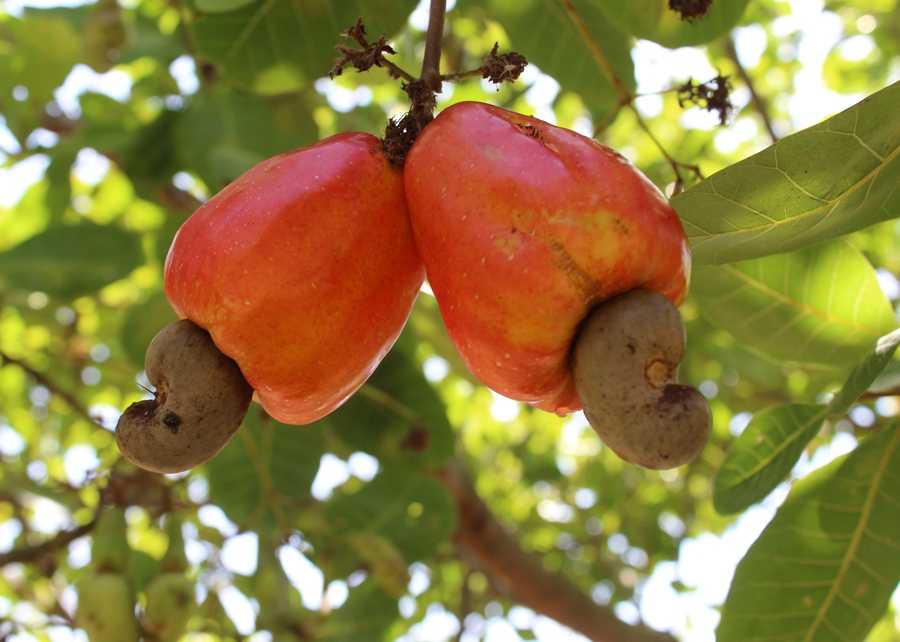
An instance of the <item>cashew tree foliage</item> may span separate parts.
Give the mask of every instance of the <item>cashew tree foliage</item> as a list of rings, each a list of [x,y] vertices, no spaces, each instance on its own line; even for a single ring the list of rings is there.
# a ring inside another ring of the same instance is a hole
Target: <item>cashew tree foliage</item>
[[[900,378],[896,305],[900,290],[900,8],[895,0],[639,0],[356,0],[105,0],[34,5],[0,2],[0,641],[377,642],[538,640],[645,641],[883,641],[900,639],[892,596],[900,580]],[[152,397],[143,362],[151,339],[177,316],[162,290],[165,259],[178,229],[201,204],[264,160],[342,132],[415,134],[436,112],[461,101],[485,102],[573,129],[621,152],[665,192],[691,241],[691,291],[680,308],[688,342],[678,379],[702,391],[713,415],[710,439],[696,460],[661,473],[627,464],[602,443],[580,412],[562,417],[498,396],[471,374],[451,342],[432,291],[424,286],[397,341],[362,387],[333,413],[305,426],[279,423],[254,403],[229,444],[208,462],[176,475],[146,472],[124,459],[116,445],[115,422],[128,405]]]

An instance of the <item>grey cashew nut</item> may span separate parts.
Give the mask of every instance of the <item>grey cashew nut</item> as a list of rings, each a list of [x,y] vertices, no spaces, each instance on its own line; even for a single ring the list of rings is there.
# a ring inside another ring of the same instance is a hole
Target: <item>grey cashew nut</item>
[[[137,402],[128,407],[117,422],[116,437],[120,451],[129,461],[151,472],[172,473],[188,470],[209,460],[225,446],[239,427],[247,412],[253,391],[234,361],[220,352],[207,332],[189,320],[182,320],[165,327],[151,342],[145,358],[145,368],[148,379],[156,389],[154,399]]]
[[[677,371],[685,349],[685,329],[678,310],[666,296],[649,290],[633,290],[604,302],[592,311],[575,341],[572,360],[574,382],[587,419],[605,444],[624,460],[646,468],[661,470],[678,467],[694,459],[704,448],[711,428],[711,414],[705,398],[694,388],[677,384]]]

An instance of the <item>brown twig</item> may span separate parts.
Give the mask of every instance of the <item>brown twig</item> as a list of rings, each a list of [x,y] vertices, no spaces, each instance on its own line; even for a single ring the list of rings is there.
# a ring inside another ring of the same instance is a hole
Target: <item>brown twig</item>
[[[410,114],[415,120],[420,131],[433,120],[436,104],[435,93],[441,93],[442,83],[440,72],[440,63],[446,8],[446,0],[431,0],[428,27],[426,34],[424,55],[421,75],[419,80],[404,87],[412,103]]]
[[[16,549],[4,554],[0,555],[0,568],[12,563],[33,562],[46,555],[52,554],[69,544],[76,539],[89,533],[95,527],[96,519],[92,521],[69,531],[61,531],[51,539],[41,544],[20,549]]]
[[[753,83],[747,71],[741,63],[738,56],[733,38],[729,34],[725,38],[725,44],[726,52],[728,56],[734,64],[737,72],[749,90],[754,108],[761,117],[773,143],[777,142],[778,138],[775,132],[768,110],[767,104],[756,91]]]
[[[867,391],[863,393],[858,397],[857,401],[865,401],[876,400],[880,398],[887,397],[900,396],[900,388],[893,388],[893,389],[881,391]]]
[[[616,106],[595,128],[593,133],[593,137],[596,138],[615,120],[621,110],[627,103],[620,102]]]
[[[471,481],[457,460],[445,468],[436,472],[435,476],[449,491],[455,500],[459,517],[456,543],[468,557],[476,559],[492,577],[494,588],[504,595],[529,607],[584,635],[594,642],[676,642],[672,636],[641,627],[634,627],[618,619],[611,609],[597,604],[576,585],[562,575],[546,570],[539,558],[522,550],[517,540],[504,530],[490,510],[478,496]],[[367,396],[395,414],[411,420],[419,415],[382,392],[369,387]],[[465,588],[461,598],[461,619],[464,619],[469,597]]]
[[[517,540],[504,529],[490,510],[477,495],[471,482],[458,462],[439,473],[439,478],[454,496],[459,516],[458,529],[455,538],[457,545],[476,558],[492,578],[495,588],[512,599],[582,634],[593,642],[676,642],[671,635],[657,632],[642,626],[632,626],[617,618],[611,609],[597,604],[576,585],[562,575],[547,570],[539,558],[523,551]]]
[[[479,68],[466,71],[452,72],[445,74],[441,76],[442,81],[453,82],[457,82],[473,78],[484,78],[481,66]]]
[[[446,10],[446,0],[431,0],[430,6],[429,21],[426,37],[421,78],[431,90],[437,93],[441,93],[440,61]]]
[[[0,358],[3,362],[19,366],[28,374],[34,378],[38,383],[46,388],[53,394],[63,399],[73,410],[93,423],[101,423],[98,419],[91,416],[86,408],[71,394],[61,388],[54,382],[21,360],[10,357],[4,352],[0,351]]]

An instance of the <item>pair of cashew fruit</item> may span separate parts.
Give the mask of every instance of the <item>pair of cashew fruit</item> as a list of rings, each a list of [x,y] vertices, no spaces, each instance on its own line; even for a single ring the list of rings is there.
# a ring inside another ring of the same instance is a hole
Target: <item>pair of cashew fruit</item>
[[[279,422],[304,425],[331,412],[359,388],[400,334],[426,273],[453,341],[464,362],[485,385],[506,396],[564,416],[581,408],[603,441],[623,459],[651,469],[674,468],[694,458],[704,447],[712,419],[701,394],[675,382],[686,336],[677,308],[688,293],[691,252],[678,216],[658,189],[620,154],[577,133],[486,104],[469,102],[449,106],[421,131],[401,170],[386,159],[379,140],[365,134],[338,134],[310,147],[277,156],[255,167],[202,206],[179,230],[166,261],[164,291],[181,319],[153,340],[147,355],[146,372],[156,389],[155,399],[132,404],[119,422],[117,438],[121,451],[137,465],[160,472],[178,472],[207,461],[223,447],[237,429],[253,397]]]
[[[169,537],[168,547],[160,564],[160,571],[142,589],[145,600],[139,621],[136,617],[136,603],[134,586],[128,573],[131,553],[126,537],[126,522],[123,508],[116,507],[103,511],[93,535],[91,569],[77,582],[78,600],[75,623],[86,632],[89,642],[137,642],[142,637],[147,642],[176,642],[183,636],[190,618],[196,610],[195,589],[194,582],[185,575],[187,564],[181,527],[183,522],[177,514],[169,513],[166,519],[166,532]]]

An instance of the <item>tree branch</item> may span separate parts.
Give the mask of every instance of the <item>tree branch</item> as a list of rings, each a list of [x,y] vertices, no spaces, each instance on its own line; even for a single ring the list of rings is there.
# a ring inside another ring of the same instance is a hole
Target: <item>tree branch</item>
[[[777,142],[778,138],[774,130],[772,122],[768,112],[768,108],[766,103],[754,89],[754,85],[748,73],[741,63],[737,54],[735,44],[732,37],[729,34],[725,39],[725,46],[727,55],[731,59],[735,66],[738,74],[747,86],[751,96],[751,102],[757,112],[761,117],[773,143]]]
[[[674,642],[674,638],[668,634],[629,625],[617,618],[611,609],[597,604],[576,585],[562,575],[546,570],[538,557],[523,551],[516,539],[505,531],[486,505],[477,495],[471,482],[457,462],[439,473],[439,478],[455,498],[459,515],[459,525],[455,538],[458,546],[478,559],[483,566],[493,577],[495,587],[504,594],[539,613],[549,617],[583,635],[594,642]]]
[[[28,374],[32,376],[38,383],[46,388],[53,394],[61,398],[76,412],[93,423],[99,423],[97,419],[90,416],[88,411],[74,396],[62,389],[54,382],[35,370],[24,362],[18,359],[12,358],[0,350],[0,358],[3,362],[19,366]]]
[[[61,531],[51,539],[39,545],[14,550],[4,554],[0,555],[0,568],[4,567],[9,564],[23,562],[32,562],[48,554],[52,554],[64,547],[76,539],[89,533],[94,527],[97,519],[69,531]]]
[[[611,609],[597,604],[576,585],[561,574],[547,571],[538,557],[523,551],[516,539],[504,530],[491,511],[478,496],[471,481],[458,460],[435,473],[436,478],[447,488],[455,500],[459,517],[459,526],[454,540],[463,552],[476,559],[492,577],[494,588],[510,598],[582,634],[593,642],[676,642],[672,636],[643,627],[632,626],[618,619]],[[370,394],[369,398],[383,405],[389,410],[408,419],[418,415],[378,390],[379,394]],[[464,591],[461,602],[461,611],[467,611],[468,596]]]

